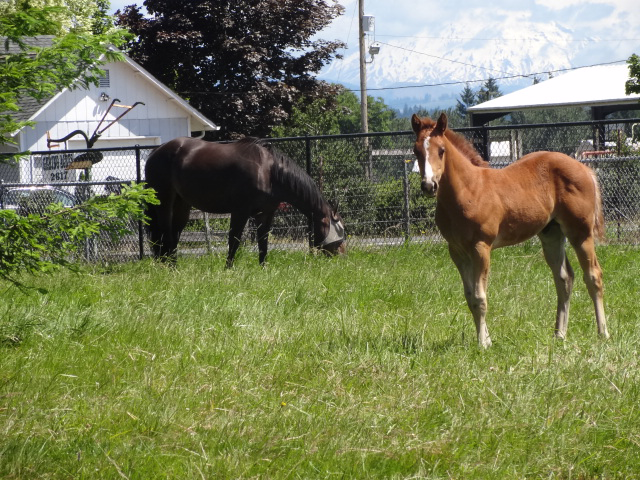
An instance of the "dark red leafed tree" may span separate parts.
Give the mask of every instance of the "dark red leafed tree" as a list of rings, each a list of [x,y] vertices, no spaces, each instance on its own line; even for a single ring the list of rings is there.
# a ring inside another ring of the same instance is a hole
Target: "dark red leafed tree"
[[[314,39],[315,35],[342,13],[343,8],[333,1],[315,0],[145,0],[143,4],[149,14],[144,16],[139,6],[132,5],[117,13],[117,24],[130,30],[137,38],[128,45],[128,54],[222,128],[216,138],[234,138],[245,135],[266,136],[272,128],[287,119],[299,98],[311,100],[332,95],[332,87],[315,76],[323,66],[339,55],[335,52],[344,46],[342,42]]]

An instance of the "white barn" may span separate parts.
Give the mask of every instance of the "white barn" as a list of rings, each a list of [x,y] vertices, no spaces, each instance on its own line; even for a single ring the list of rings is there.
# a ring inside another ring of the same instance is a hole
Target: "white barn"
[[[74,90],[66,88],[52,97],[38,103],[30,99],[23,100],[16,118],[35,122],[35,126],[22,128],[14,134],[15,144],[0,145],[0,153],[28,152],[52,152],[39,160],[36,155],[31,162],[21,161],[18,167],[0,166],[0,180],[7,182],[29,182],[76,181],[79,170],[66,170],[72,159],[72,155],[55,155],[56,151],[71,149],[87,149],[87,142],[83,136],[77,135],[62,144],[48,146],[47,138],[57,139],[64,138],[76,130],[81,130],[90,138],[103,119],[100,130],[126,111],[125,115],[106,129],[95,143],[92,148],[147,146],[159,145],[176,137],[200,135],[206,131],[219,130],[217,126],[125,54],[124,61],[108,63],[101,68],[106,71],[98,86],[92,86],[88,89],[79,88]],[[102,161],[94,165],[92,173],[93,180],[101,180],[108,173],[123,179],[131,178],[133,165],[114,165],[117,156],[106,153]],[[41,36],[28,40],[34,46],[45,46],[51,43],[53,36]],[[114,99],[118,99],[115,105],[108,110]],[[142,102],[128,111],[136,102]]]

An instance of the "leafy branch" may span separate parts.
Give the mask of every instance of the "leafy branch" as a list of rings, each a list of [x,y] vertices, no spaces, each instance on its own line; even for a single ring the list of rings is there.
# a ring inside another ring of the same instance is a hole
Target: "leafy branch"
[[[77,271],[78,266],[75,255],[84,242],[100,232],[107,232],[115,241],[130,232],[131,220],[146,220],[145,211],[146,204],[158,204],[154,190],[145,188],[140,184],[132,184],[123,188],[122,193],[118,195],[112,194],[105,197],[94,197],[79,205],[70,208],[57,204],[51,204],[43,215],[33,214],[22,216],[11,210],[0,210],[0,278],[22,289],[26,288],[16,275],[20,273],[35,274],[52,272],[62,267]]]
[[[53,39],[53,45],[45,48],[30,46],[25,42],[25,38],[55,32],[57,27],[50,17],[60,11],[60,7],[44,7],[21,10],[0,16],[0,96],[0,144],[14,143],[13,134],[20,129],[33,123],[17,119],[14,114],[19,111],[19,102],[21,98],[28,97],[38,100],[46,98],[65,88],[85,88],[92,84],[96,84],[103,73],[100,67],[106,63],[123,58],[121,54],[110,47],[121,46],[131,36],[122,30],[113,30],[103,34],[77,33],[71,32]]]
[[[629,71],[629,79],[625,84],[625,92],[628,96],[633,93],[640,93],[640,57],[636,54],[632,54],[630,58],[627,60]]]

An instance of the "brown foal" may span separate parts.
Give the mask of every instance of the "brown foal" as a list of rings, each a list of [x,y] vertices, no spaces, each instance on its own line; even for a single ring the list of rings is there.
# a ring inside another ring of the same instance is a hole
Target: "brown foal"
[[[572,158],[558,152],[537,152],[529,154],[503,169],[492,169],[477,153],[471,144],[463,137],[447,129],[447,117],[442,113],[437,122],[413,115],[412,126],[416,136],[414,151],[418,161],[423,193],[437,198],[435,222],[448,243],[450,255],[461,275],[466,299],[475,321],[478,343],[484,347],[491,346],[491,341],[486,323],[487,302],[486,295],[491,249],[521,243],[537,234],[541,242],[545,259],[552,271],[558,297],[555,336],[564,339],[567,332],[570,296],[575,276],[565,253],[565,240],[569,240],[577,255],[588,291],[594,304],[598,333],[605,338],[609,336],[604,312],[602,272],[595,253],[595,239],[604,237],[604,223],[599,187],[593,170]]]

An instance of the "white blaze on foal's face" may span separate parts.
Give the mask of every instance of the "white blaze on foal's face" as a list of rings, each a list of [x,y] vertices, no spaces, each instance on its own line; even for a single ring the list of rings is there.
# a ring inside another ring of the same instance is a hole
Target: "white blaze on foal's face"
[[[424,141],[423,146],[425,154],[424,155],[425,160],[424,169],[422,180],[422,182],[433,183],[433,170],[429,161],[429,152],[430,142],[429,137],[426,137]]]
[[[438,180],[435,175],[433,168],[430,162],[430,137],[426,137],[423,142],[424,156],[424,165],[422,173],[421,186],[422,191],[428,196],[435,196],[438,186]]]

